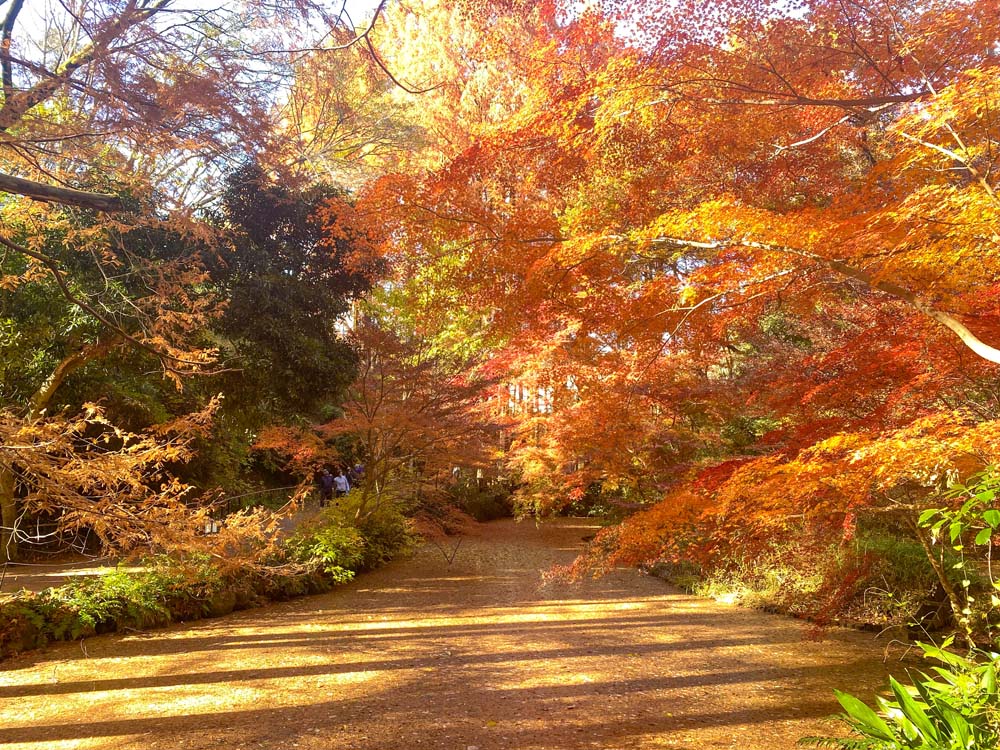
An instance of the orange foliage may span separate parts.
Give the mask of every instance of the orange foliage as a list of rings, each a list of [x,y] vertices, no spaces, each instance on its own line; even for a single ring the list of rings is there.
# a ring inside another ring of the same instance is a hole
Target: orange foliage
[[[171,477],[170,468],[191,458],[190,441],[209,432],[217,402],[213,402],[206,410],[163,424],[145,434],[129,433],[108,422],[99,406],[90,405],[76,418],[54,417],[26,422],[8,411],[0,411],[0,470],[6,475],[16,475],[19,489],[18,506],[22,513],[54,520],[57,533],[67,534],[83,528],[93,531],[108,549],[120,553],[178,552],[207,551],[221,558],[238,554],[247,560],[271,547],[278,518],[264,512],[231,516],[220,534],[208,536],[201,534],[213,510],[212,503],[196,496],[194,488]]]
[[[343,436],[356,442],[358,454],[364,464],[364,481],[356,491],[359,517],[364,517],[387,505],[403,505],[424,499],[437,500],[457,467],[476,469],[486,467],[489,461],[488,421],[480,418],[488,385],[472,377],[453,375],[438,359],[422,351],[419,344],[372,320],[362,320],[353,333],[353,342],[360,356],[359,372],[343,406],[344,415],[329,422],[320,429],[328,437]]]
[[[500,70],[504,83],[478,99],[472,76],[454,62],[463,49],[429,46],[417,65],[445,77],[430,99],[428,122],[450,121],[449,137],[429,165],[416,162],[369,187],[360,211],[380,212],[385,254],[417,269],[447,258],[434,282],[488,321],[495,342],[492,373],[509,382],[551,389],[553,409],[513,416],[507,460],[523,480],[523,499],[536,509],[556,509],[597,484],[647,508],[596,540],[594,565],[642,561],[681,550],[704,556],[805,528],[815,534],[843,533],[845,518],[908,509],[946,482],[996,458],[990,445],[1000,406],[994,383],[1000,354],[1000,215],[995,162],[1000,123],[994,110],[1000,69],[992,53],[997,5],[989,0],[911,6],[810,0],[792,11],[767,3],[596,2],[582,11],[566,4],[482,2],[472,4],[490,21],[461,31],[485,80]],[[419,21],[451,40],[456,33],[450,12],[434,5]],[[490,42],[510,38],[513,55]]]
[[[335,450],[325,442],[313,427],[303,426],[271,425],[260,432],[252,447],[255,452],[270,452],[279,457],[284,469],[301,478],[311,477],[314,472],[321,467],[336,463],[338,456]]]

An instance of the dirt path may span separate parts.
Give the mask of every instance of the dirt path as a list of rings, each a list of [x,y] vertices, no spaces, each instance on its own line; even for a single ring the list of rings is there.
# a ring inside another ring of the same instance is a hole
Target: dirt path
[[[884,682],[880,648],[865,634],[837,631],[822,643],[805,640],[802,623],[682,595],[658,580],[628,570],[577,586],[541,583],[538,570],[571,559],[583,536],[594,532],[582,522],[564,521],[538,529],[527,523],[499,522],[464,540],[451,566],[433,546],[330,594],[164,630],[91,639],[82,644],[66,644],[0,664],[0,748],[63,750],[70,748],[336,750],[443,748],[454,750],[692,748],[739,747],[743,750],[791,748],[798,737],[836,728],[823,718],[837,711],[831,689],[842,686],[866,695]]]

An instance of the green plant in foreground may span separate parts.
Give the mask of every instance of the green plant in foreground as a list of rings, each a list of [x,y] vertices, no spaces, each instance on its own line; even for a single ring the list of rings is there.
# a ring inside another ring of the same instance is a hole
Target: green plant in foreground
[[[840,718],[851,727],[853,736],[845,738],[809,737],[799,740],[800,744],[851,750],[987,750],[1000,747],[1000,700],[997,687],[997,669],[1000,664],[1000,654],[978,652],[966,658],[947,651],[953,640],[948,638],[941,647],[920,644],[925,656],[942,664],[931,668],[931,675],[918,671],[911,687],[890,678],[891,697],[877,697],[878,712],[851,695],[836,690],[837,698],[845,712]]]
[[[141,623],[153,615],[169,616],[165,604],[165,590],[164,581],[154,574],[135,574],[119,569],[93,579],[80,582],[53,591],[53,596],[77,612],[79,618],[85,626],[92,628],[109,621]]]
[[[365,540],[360,532],[352,526],[344,525],[331,511],[321,515],[321,521],[301,530],[288,540],[287,547],[293,558],[299,562],[317,565],[338,584],[352,580],[355,570],[363,560],[365,551]]]
[[[963,484],[957,482],[939,496],[950,504],[946,507],[924,509],[914,525],[918,539],[935,574],[946,593],[961,633],[970,650],[965,658],[949,651],[953,638],[946,639],[942,646],[920,644],[925,656],[940,663],[929,674],[918,672],[911,676],[913,684],[909,687],[890,677],[892,696],[877,698],[878,712],[852,696],[838,691],[836,695],[845,712],[842,718],[854,732],[850,738],[804,738],[803,744],[853,749],[896,750],[915,747],[924,750],[988,750],[1000,747],[1000,703],[997,686],[997,670],[1000,665],[1000,654],[976,649],[976,637],[994,640],[996,612],[1000,607],[999,586],[992,572],[992,548],[994,537],[1000,535],[1000,470],[990,465]]]
[[[995,579],[992,568],[992,549],[994,536],[1000,537],[1000,510],[996,506],[1000,497],[1000,469],[989,465],[983,471],[972,476],[966,484],[954,483],[941,497],[951,502],[951,507],[926,509],[920,514],[916,526],[918,538],[924,547],[927,557],[948,597],[956,622],[961,628],[970,649],[975,647],[976,639],[985,633],[991,635],[1000,605],[1000,586]],[[945,545],[957,560],[946,565]]]

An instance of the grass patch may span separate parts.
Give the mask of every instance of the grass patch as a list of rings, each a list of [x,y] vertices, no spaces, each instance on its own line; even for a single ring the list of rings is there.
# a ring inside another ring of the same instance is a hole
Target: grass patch
[[[823,624],[836,623],[881,628],[923,621],[931,628],[942,626],[937,581],[919,543],[883,529],[869,529],[849,542],[810,546],[790,540],[744,557],[730,557],[712,566],[702,566],[686,561],[656,564],[651,571],[694,594],[725,602],[803,617]]]
[[[286,544],[283,552],[269,567],[251,566],[223,575],[207,556],[193,556],[182,560],[162,556],[143,561],[144,570],[136,572],[123,569],[36,593],[23,591],[0,603],[0,658],[43,646],[52,642],[78,639],[104,633],[146,629],[177,622],[217,616],[266,603],[330,590],[333,586],[351,580],[357,571],[376,568],[412,546],[415,540],[403,515],[389,511],[374,514],[356,526],[349,523],[349,508],[329,508],[299,530]]]

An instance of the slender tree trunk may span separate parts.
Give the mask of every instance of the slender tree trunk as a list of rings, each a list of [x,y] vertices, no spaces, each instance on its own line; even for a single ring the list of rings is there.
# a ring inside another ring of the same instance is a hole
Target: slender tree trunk
[[[0,562],[9,562],[17,559],[18,547],[16,535],[17,506],[15,498],[15,475],[11,467],[0,463],[0,519],[2,519],[2,529],[0,529]]]
[[[934,552],[927,530],[912,522],[912,528],[926,555],[942,587],[946,594],[951,607],[955,623],[962,627],[964,636],[969,650],[974,649],[975,645],[968,619],[963,613],[964,607],[959,594],[955,587],[949,579],[942,561]]]

